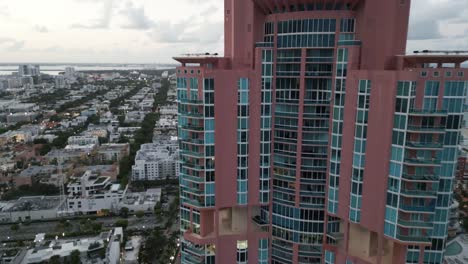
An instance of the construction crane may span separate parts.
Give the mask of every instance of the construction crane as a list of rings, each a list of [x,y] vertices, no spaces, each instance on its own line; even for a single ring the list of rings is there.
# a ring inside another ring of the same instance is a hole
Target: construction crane
[[[463,54],[464,53],[468,53],[468,50],[465,51],[461,50],[424,50],[420,51],[414,51],[414,54],[421,54],[438,53],[448,55],[452,54],[457,55]]]

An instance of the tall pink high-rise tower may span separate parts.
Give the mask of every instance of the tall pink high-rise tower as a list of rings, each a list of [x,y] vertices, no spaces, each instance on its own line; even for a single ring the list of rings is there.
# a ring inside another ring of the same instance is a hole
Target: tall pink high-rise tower
[[[459,67],[468,56],[440,55],[405,56],[410,0],[225,0],[225,56],[193,55],[174,58],[183,65],[177,68],[177,84],[179,104],[179,131],[181,154],[180,192],[181,198],[182,263],[347,263],[442,263],[448,224],[448,215],[461,124],[468,71]]]

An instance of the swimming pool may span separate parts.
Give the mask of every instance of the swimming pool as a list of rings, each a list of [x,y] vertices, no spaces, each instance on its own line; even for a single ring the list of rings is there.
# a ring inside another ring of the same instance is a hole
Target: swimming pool
[[[463,250],[461,245],[456,241],[453,242],[447,246],[445,253],[445,256],[454,256],[460,254],[462,251]]]

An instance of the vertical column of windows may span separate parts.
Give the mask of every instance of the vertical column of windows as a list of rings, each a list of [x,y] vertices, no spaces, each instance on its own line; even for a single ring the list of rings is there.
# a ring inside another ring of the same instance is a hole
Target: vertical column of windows
[[[259,198],[261,203],[269,203],[271,164],[271,142],[272,120],[271,112],[272,104],[272,84],[273,74],[272,70],[273,66],[273,50],[262,50],[262,77],[261,100],[261,116],[260,151],[260,194]]]
[[[342,142],[342,135],[344,111],[346,88],[347,65],[348,59],[348,49],[344,48],[340,48],[338,51],[337,62],[336,67],[337,69],[335,81],[335,87],[333,113],[332,130],[331,153],[329,172],[328,209],[330,213],[337,214],[338,202],[340,166]]]
[[[204,123],[204,128],[205,162],[205,206],[210,207],[215,205],[215,170],[214,166],[215,148],[215,120],[214,116],[208,113],[212,111],[207,111],[208,115],[205,116]],[[205,79],[204,82],[203,92],[204,96],[204,108],[210,109],[214,109],[214,79]]]
[[[237,241],[237,256],[236,258],[237,262],[235,263],[240,264],[247,264],[248,262],[248,241],[246,240],[242,240],[244,241]]]
[[[427,81],[425,87],[423,105],[423,110],[428,111],[434,111],[438,108],[437,104],[439,92],[439,88],[440,84],[438,81]]]
[[[360,221],[360,214],[362,198],[362,189],[364,174],[367,137],[368,114],[370,99],[371,81],[367,80],[360,80],[359,86],[357,108],[357,114],[355,126],[354,151],[353,154],[353,166],[351,186],[350,215],[349,217],[351,221],[359,223]]]
[[[335,264],[335,253],[330,251],[327,251],[326,249],[325,254],[325,264]]]
[[[241,205],[247,204],[248,180],[248,147],[249,139],[248,141],[249,125],[249,80],[245,78],[241,78],[238,82],[238,115],[237,122],[238,120],[237,131],[237,148],[238,146],[237,155],[237,203]]]
[[[393,132],[390,165],[386,207],[384,230],[385,235],[395,238],[397,228],[398,214],[401,180],[403,172],[404,149],[406,142],[406,132],[408,121],[408,114],[415,97],[415,82],[401,81],[397,85],[396,108],[395,106]]]
[[[268,254],[269,251],[268,246],[268,239],[259,239],[258,254],[258,264],[268,264],[268,259],[269,261]]]
[[[434,223],[431,235],[431,239],[433,244],[429,250],[425,250],[424,257],[424,263],[442,263],[443,259],[444,247],[447,237],[447,232],[449,223],[450,207],[453,197],[452,187],[457,163],[457,148],[460,137],[464,110],[464,104],[468,87],[468,82],[460,81],[446,81],[444,87],[442,110],[447,112],[447,117],[442,121],[445,125],[445,133],[442,153],[440,157],[441,161],[441,166],[439,174],[439,180],[435,213]]]

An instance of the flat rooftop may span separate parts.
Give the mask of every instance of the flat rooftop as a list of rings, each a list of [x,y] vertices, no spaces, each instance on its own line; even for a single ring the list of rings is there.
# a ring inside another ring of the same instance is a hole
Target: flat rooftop
[[[61,200],[60,196],[32,196],[28,197],[22,197],[17,200],[13,201],[5,202],[0,202],[0,212],[10,212],[29,211],[50,210],[59,207],[61,204]]]
[[[446,55],[426,54],[423,54],[419,55],[401,55],[396,57],[401,58],[405,61],[405,63],[414,65],[419,64],[429,64],[433,63],[442,64],[448,63],[461,64],[467,61],[468,61],[468,54],[458,55]]]

